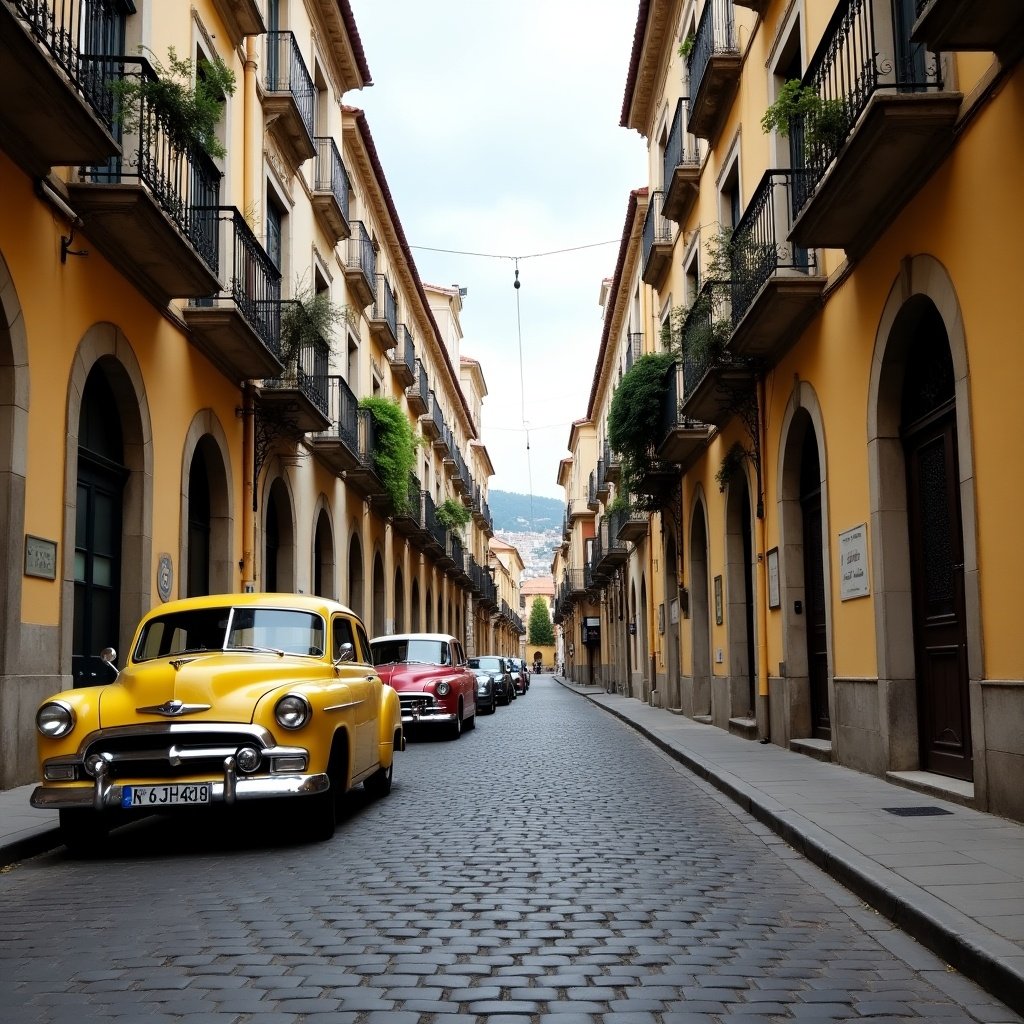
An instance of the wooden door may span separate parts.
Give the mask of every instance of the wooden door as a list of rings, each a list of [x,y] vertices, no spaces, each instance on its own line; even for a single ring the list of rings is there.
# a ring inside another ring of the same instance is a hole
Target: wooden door
[[[820,467],[815,433],[809,429],[804,440],[801,465],[801,492],[800,496],[803,524],[803,538],[806,647],[810,693],[811,723],[811,735],[815,738],[831,740],[826,619]]]

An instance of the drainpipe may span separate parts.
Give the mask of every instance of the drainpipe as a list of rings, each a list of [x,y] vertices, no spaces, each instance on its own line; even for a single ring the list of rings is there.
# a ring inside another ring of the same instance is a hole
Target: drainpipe
[[[758,698],[761,705],[763,725],[760,729],[760,743],[770,743],[771,732],[768,673],[767,626],[768,587],[766,553],[766,511],[764,501],[764,459],[766,435],[765,424],[765,384],[763,375],[759,375],[757,382],[757,409],[756,428],[758,432],[758,487],[757,550],[758,638],[757,667],[758,679]]]
[[[243,548],[240,567],[241,571],[243,592],[255,584],[254,552],[255,548],[255,495],[254,468],[255,426],[253,386],[250,382],[243,382],[242,389],[242,471],[243,481],[242,526]]]

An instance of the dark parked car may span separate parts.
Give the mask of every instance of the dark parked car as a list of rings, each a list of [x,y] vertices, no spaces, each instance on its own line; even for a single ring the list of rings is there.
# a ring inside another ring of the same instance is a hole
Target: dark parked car
[[[521,695],[525,694],[529,688],[530,678],[530,673],[523,658],[511,657],[509,659],[512,676],[514,681],[517,693]]]
[[[509,664],[509,659],[495,655],[485,655],[469,659],[469,668],[480,678],[481,674],[491,679],[494,704],[495,708],[498,704],[507,705],[515,698],[515,688]]]

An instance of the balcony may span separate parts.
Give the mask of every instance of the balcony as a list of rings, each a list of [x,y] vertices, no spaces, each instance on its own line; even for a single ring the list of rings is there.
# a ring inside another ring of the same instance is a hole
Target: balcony
[[[646,536],[650,526],[650,513],[636,508],[631,505],[620,513],[616,522],[618,540],[636,543]]]
[[[245,36],[260,35],[266,31],[258,0],[215,0],[215,5],[224,21],[233,45],[237,46]]]
[[[298,166],[315,155],[314,132],[315,88],[293,33],[288,31],[267,32],[267,48],[265,90],[263,108],[268,128],[294,166]]]
[[[625,563],[628,557],[628,550],[622,539],[618,535],[617,528],[621,513],[614,512],[602,519],[595,544],[595,553],[593,557],[594,572],[599,575],[608,575],[620,566]]]
[[[770,3],[770,0],[733,0],[735,6],[746,8],[759,14],[763,13]]]
[[[376,469],[375,454],[377,449],[376,440],[376,424],[370,409],[358,408],[356,414],[358,462],[343,474],[346,485],[360,492],[365,498],[383,503],[387,507],[391,507],[385,486]]]
[[[371,239],[361,221],[352,221],[352,235],[345,241],[344,254],[344,272],[351,297],[360,309],[364,309],[375,301],[377,284],[376,253]]]
[[[621,478],[621,457],[606,445],[605,448],[605,467],[606,479],[609,484],[617,485]]]
[[[672,229],[662,212],[664,193],[656,190],[651,196],[644,222],[642,237],[642,249],[643,265],[642,280],[647,284],[657,287],[661,282],[671,262],[672,248]]]
[[[587,502],[588,508],[592,511],[597,511],[600,503],[597,494],[597,487],[596,470],[590,472],[588,479],[588,495]]]
[[[728,350],[737,355],[754,357],[774,366],[797,339],[804,327],[820,308],[826,278],[817,271],[815,252],[787,243],[791,220],[792,170],[768,170],[731,236],[729,247],[731,270],[731,313],[734,327]]]
[[[737,42],[734,20],[733,0],[708,0],[701,15],[687,62],[691,105],[688,128],[690,133],[711,142],[715,140],[729,110],[739,82],[742,61]]]
[[[689,215],[698,197],[701,166],[699,150],[695,140],[685,128],[689,99],[685,97],[678,100],[664,155],[663,174],[664,189],[663,216],[682,225]]]
[[[403,322],[397,325],[397,344],[388,351],[388,359],[391,366],[394,379],[399,386],[404,388],[412,386],[415,382],[417,362],[413,337],[408,328]]]
[[[406,493],[405,503],[400,507],[396,507],[388,500],[386,514],[391,517],[393,529],[399,534],[411,540],[419,538],[425,530],[423,506],[423,494],[420,482],[416,475],[410,472]]]
[[[4,151],[32,177],[44,177],[53,166],[100,164],[121,151],[112,124],[112,97],[105,87],[105,65],[80,53],[78,41],[82,39],[84,5],[60,2],[57,7],[43,0],[10,0],[0,3],[0,66],[3,70],[3,85],[0,89],[0,134]],[[107,12],[108,4],[98,8],[101,19]]]
[[[327,427],[313,435],[312,440],[315,453],[337,474],[343,475],[360,467],[361,457],[360,438],[360,412],[366,413],[358,408],[358,400],[346,381],[338,375],[330,375],[327,379],[327,413],[330,421]]]
[[[968,51],[994,51],[1007,65],[1024,43],[1024,9],[1018,0],[917,0],[916,10],[917,18],[912,31],[912,40],[924,44],[933,52]]]
[[[428,413],[430,409],[430,400],[429,377],[421,359],[416,358],[414,381],[406,388],[406,396],[411,414],[415,416],[422,416]]]
[[[316,152],[315,156],[313,189],[311,200],[314,211],[319,218],[325,231],[335,244],[348,238],[351,233],[349,218],[350,181],[336,144],[332,138],[318,137],[314,141]]]
[[[394,348],[397,343],[398,332],[396,295],[385,275],[378,273],[374,300],[367,319],[371,335],[379,347],[385,351]]]
[[[428,398],[428,412],[420,417],[420,422],[423,436],[429,441],[439,441],[442,437],[445,429],[445,425],[442,411],[433,390],[430,390]]]
[[[659,501],[671,491],[678,490],[681,474],[680,468],[677,464],[658,458],[656,454],[652,448],[641,470],[639,477],[632,482],[637,495],[644,495]]]
[[[733,416],[738,406],[751,391],[754,380],[754,370],[749,360],[732,354],[725,348],[731,331],[730,283],[710,281],[703,286],[682,327],[683,373],[683,397],[679,411],[689,420],[721,426]]]
[[[626,345],[624,359],[624,372],[628,372],[643,353],[643,333],[631,333],[626,336]]]
[[[280,274],[236,207],[216,207],[209,211],[217,219],[219,236],[224,249],[218,260],[225,279],[219,292],[213,298],[193,300],[182,312],[191,332],[191,340],[225,376],[234,381],[275,377],[284,370],[280,358]]]
[[[576,498],[569,501],[568,506],[568,523],[571,530],[573,524],[578,520],[585,518],[593,519],[594,511],[588,505],[586,500],[582,498]]]
[[[595,482],[595,492],[598,499],[603,502],[606,500],[610,492],[610,488],[606,472],[606,463],[604,458],[599,458],[597,464]]]
[[[466,571],[465,553],[461,540],[454,532],[448,530],[446,549],[447,573],[462,583],[469,581]]]
[[[447,530],[438,522],[436,505],[432,497],[428,492],[424,492],[424,523],[427,534],[426,538],[427,550],[437,558],[441,554],[447,555]]]
[[[681,409],[681,397],[683,393],[683,368],[677,361],[667,371],[667,385],[662,406],[662,421],[660,441],[656,449],[657,456],[666,462],[674,463],[684,471],[706,447],[710,438],[711,430],[707,423],[695,421],[684,416]]]
[[[272,412],[277,420],[288,428],[288,432],[297,435],[326,429],[331,422],[329,410],[328,381],[329,345],[322,337],[299,339],[288,352],[282,345],[281,360],[285,370],[280,377],[263,379],[260,391],[260,403],[263,408]]]
[[[794,222],[789,238],[798,246],[845,249],[854,259],[864,253],[886,228],[950,149],[962,95],[943,91],[938,59],[900,34],[892,17],[874,18],[873,4],[864,0],[842,0],[830,22],[803,78],[803,85],[815,93],[819,102],[813,110],[790,119],[790,145],[799,171],[794,176],[793,200]]]
[[[69,198],[91,242],[160,309],[172,299],[206,297],[218,293],[218,219],[216,213],[221,175],[210,159],[200,151],[183,149],[175,141],[170,121],[145,94],[140,99],[137,126],[122,135],[122,155],[105,163],[79,168],[78,180],[68,184]],[[144,58],[108,58],[103,62],[111,77],[143,77],[155,80],[157,76]]]

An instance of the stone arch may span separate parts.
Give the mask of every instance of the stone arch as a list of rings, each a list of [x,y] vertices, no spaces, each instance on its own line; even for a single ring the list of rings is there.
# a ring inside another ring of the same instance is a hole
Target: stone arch
[[[261,504],[263,516],[262,527],[263,547],[263,560],[261,578],[263,591],[292,592],[296,589],[296,529],[293,497],[288,479],[285,475],[268,475],[264,487],[265,497]]]
[[[348,569],[348,605],[357,616],[366,621],[363,613],[364,597],[364,587],[362,547],[358,534],[353,533],[349,546]]]
[[[410,613],[410,632],[421,632],[421,611],[420,586],[418,578],[413,577],[411,588]]]
[[[379,550],[374,552],[372,575],[372,636],[380,636],[387,633],[386,582],[382,555]]]
[[[313,533],[311,589],[314,594],[330,599],[337,599],[337,566],[332,518],[328,501],[325,495],[321,494],[314,511],[314,528]]]
[[[755,601],[754,524],[755,492],[751,486],[749,461],[745,462],[730,478],[726,490],[723,596],[723,611],[727,637],[727,676],[723,679],[716,677],[712,684],[712,713],[714,725],[728,730],[732,719],[752,720],[755,716],[757,679]]]
[[[689,592],[691,647],[691,678],[689,699],[684,706],[684,712],[692,716],[710,720],[711,706],[712,656],[710,562],[708,517],[703,488],[697,487],[694,493],[689,514]]]
[[[182,459],[179,551],[178,555],[177,592],[179,596],[187,595],[190,560],[190,485],[194,460],[198,460],[205,472],[209,488],[209,541],[208,578],[205,593],[229,593],[233,591],[235,571],[232,547],[234,533],[230,449],[226,435],[218,418],[212,410],[204,409],[196,413],[185,436]]]
[[[681,544],[676,535],[674,523],[669,523],[663,530],[664,584],[663,594],[665,629],[664,639],[666,672],[666,689],[663,706],[674,709],[681,708],[680,657],[680,636],[678,606],[679,587],[677,573],[680,562]]]
[[[396,633],[405,633],[406,609],[406,601],[404,575],[401,567],[397,567],[395,571],[394,588],[394,629]]]

